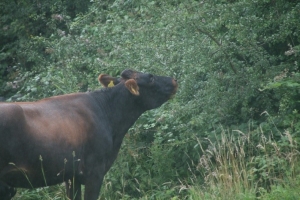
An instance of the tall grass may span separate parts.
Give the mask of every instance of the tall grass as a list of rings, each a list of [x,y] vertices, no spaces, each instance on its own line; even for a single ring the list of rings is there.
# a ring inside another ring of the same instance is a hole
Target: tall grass
[[[61,185],[50,186],[41,188],[33,189],[32,190],[28,189],[21,189],[19,187],[16,195],[13,199],[14,200],[58,200],[68,200],[67,195],[66,197],[65,187],[62,183]]]
[[[48,186],[46,177],[43,164],[43,159],[41,155],[39,157],[40,162],[40,166],[44,182],[46,187],[36,188],[33,187],[31,182],[29,178],[26,173],[26,171],[21,168],[19,168],[13,163],[9,163],[14,166],[15,166],[18,171],[22,173],[28,182],[32,189],[22,189],[18,188],[17,194],[14,196],[13,200],[20,200],[18,199],[25,200],[36,200],[40,199],[47,200],[54,200],[58,199],[63,200],[70,200],[67,196],[65,188],[66,188],[65,183],[53,186]],[[78,161],[79,160],[74,160],[75,154],[75,152],[72,152],[73,158],[73,184],[75,180],[74,162]],[[64,160],[64,170],[66,165],[67,160],[65,158]],[[73,195],[77,195],[76,194],[73,186]],[[64,176],[65,170],[63,172],[63,179],[64,181]]]
[[[299,167],[299,154],[296,143],[288,130],[283,133],[279,133],[280,140],[275,141],[273,133],[265,134],[262,128],[260,127],[256,130],[245,133],[238,130],[232,131],[222,131],[220,139],[213,143],[208,139],[210,145],[204,150],[201,140],[197,139],[202,155],[197,166],[197,170],[201,173],[204,178],[204,184],[192,187],[190,191],[191,198],[196,200],[205,199],[261,199],[267,198],[268,192],[273,192],[273,188],[277,186],[286,187],[290,187],[296,180]]]

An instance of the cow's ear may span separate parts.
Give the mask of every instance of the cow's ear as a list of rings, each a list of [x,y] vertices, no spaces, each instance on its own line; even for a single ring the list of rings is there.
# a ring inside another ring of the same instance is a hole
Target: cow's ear
[[[100,74],[98,78],[98,80],[101,84],[102,86],[107,87],[112,87],[119,83],[118,79],[105,74]]]
[[[139,94],[139,88],[136,81],[134,79],[130,79],[126,81],[125,84],[126,87],[133,95],[138,96]]]

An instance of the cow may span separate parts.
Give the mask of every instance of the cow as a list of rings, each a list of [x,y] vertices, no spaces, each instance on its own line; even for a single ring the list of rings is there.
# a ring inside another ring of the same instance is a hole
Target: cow
[[[128,130],[132,126],[142,113],[160,106],[176,94],[178,85],[176,80],[170,77],[158,76],[147,73],[143,73],[132,70],[124,70],[119,78],[112,77],[108,75],[102,74],[97,78],[105,88],[91,92],[67,94],[43,99],[35,102],[22,102],[0,103],[0,200],[10,200],[16,193],[16,188],[35,188],[59,184],[64,182],[66,186],[66,193],[69,199],[81,200],[81,185],[85,185],[84,200],[96,200],[99,195],[104,176],[115,161],[123,139]]]

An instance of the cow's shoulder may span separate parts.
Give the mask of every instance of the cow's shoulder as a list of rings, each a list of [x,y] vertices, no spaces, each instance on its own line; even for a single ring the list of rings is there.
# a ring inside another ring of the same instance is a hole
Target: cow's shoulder
[[[22,115],[23,111],[22,107],[19,105],[15,103],[0,103],[0,119],[12,117],[17,117],[21,115]]]
[[[24,115],[23,110],[19,105],[11,103],[0,103],[0,133],[6,134],[8,130],[15,129],[18,127],[22,127],[24,124]]]

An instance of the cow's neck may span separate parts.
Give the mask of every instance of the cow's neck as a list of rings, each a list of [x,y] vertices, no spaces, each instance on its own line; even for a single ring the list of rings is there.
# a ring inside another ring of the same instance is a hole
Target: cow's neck
[[[113,138],[121,142],[124,136],[128,130],[145,110],[140,107],[135,101],[135,97],[126,89],[124,85],[118,85],[114,87],[116,88],[111,88],[104,90],[101,93],[104,95],[99,95],[98,101],[98,105],[101,106],[103,111],[104,111],[107,118],[111,123],[109,124],[113,124],[112,129],[113,134]]]

